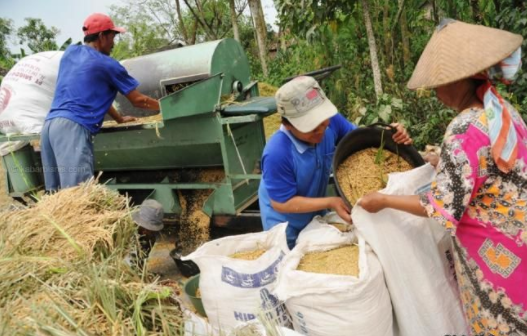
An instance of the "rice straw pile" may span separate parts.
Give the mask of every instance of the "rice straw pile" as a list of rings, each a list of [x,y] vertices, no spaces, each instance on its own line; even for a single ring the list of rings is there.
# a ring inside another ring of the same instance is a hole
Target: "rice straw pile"
[[[123,261],[129,250],[134,249],[136,226],[131,220],[128,199],[93,181],[77,187],[63,190],[53,195],[44,196],[41,201],[28,208],[0,214],[0,326],[0,334],[12,335],[175,335],[182,331],[182,314],[179,306],[172,297],[180,289],[172,284],[163,285],[150,281],[150,275],[142,275]]]
[[[336,176],[340,188],[349,202],[353,205],[361,197],[369,192],[383,189],[386,185],[389,173],[407,171],[413,168],[409,163],[399,156],[387,150],[380,150],[376,148],[369,148],[364,150],[356,152],[341,163],[337,170]],[[376,158],[379,158],[379,153],[382,159],[376,162]]]
[[[43,196],[41,200],[32,207],[23,210],[7,212],[1,218],[0,234],[5,238],[5,245],[4,250],[15,250],[20,253],[35,255],[41,257],[51,256],[70,261],[82,255],[90,259],[94,256],[95,250],[106,253],[114,248],[114,236],[117,230],[121,231],[126,228],[126,224],[129,220],[127,199],[104,186],[93,183],[84,186],[66,189],[53,195]]]
[[[359,274],[359,261],[358,263],[359,249],[357,245],[347,245],[326,251],[311,252],[304,255],[299,264],[297,270],[314,273],[329,274],[335,275],[358,276]]]
[[[256,250],[241,252],[237,252],[231,255],[230,254],[230,258],[248,260],[255,260],[257,259],[264,254],[268,250],[262,249],[258,249]]]

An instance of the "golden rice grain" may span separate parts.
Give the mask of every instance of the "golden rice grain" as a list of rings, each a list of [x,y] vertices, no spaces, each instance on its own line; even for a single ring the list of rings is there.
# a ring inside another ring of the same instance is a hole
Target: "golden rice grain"
[[[382,159],[379,165],[375,162],[378,152],[378,148],[370,148],[354,153],[341,163],[337,170],[336,176],[340,187],[346,198],[351,204],[355,204],[358,199],[369,192],[381,190],[385,187],[388,179],[388,174],[395,172],[402,172],[410,170],[413,168],[409,163],[399,156],[387,150],[382,151]]]
[[[359,262],[358,264],[359,248],[355,245],[346,245],[331,250],[325,251],[310,252],[303,256],[296,270],[314,273],[329,274],[335,275],[358,276],[359,274]]]
[[[233,253],[235,254],[230,255],[230,257],[236,259],[251,260],[255,260],[257,259],[264,254],[267,250],[263,249],[258,249],[256,250],[248,251]]]

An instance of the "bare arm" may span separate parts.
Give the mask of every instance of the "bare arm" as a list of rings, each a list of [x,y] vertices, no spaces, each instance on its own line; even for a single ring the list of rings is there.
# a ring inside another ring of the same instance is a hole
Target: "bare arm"
[[[135,117],[127,116],[122,116],[112,105],[107,112],[117,123],[123,123],[133,121],[137,119]]]
[[[331,209],[337,212],[338,215],[343,219],[351,223],[350,210],[341,198],[337,197],[330,197],[314,198],[298,196],[295,196],[283,203],[276,202],[271,199],[271,205],[276,212],[285,213],[304,213],[317,211],[327,209]]]
[[[159,101],[155,99],[149,97],[141,93],[136,89],[132,91],[131,91],[126,97],[134,107],[157,111],[159,111],[160,110]]]
[[[373,192],[364,196],[359,200],[358,204],[366,210],[366,211],[375,213],[386,208],[390,208],[407,212],[414,215],[422,217],[428,217],[426,210],[420,203],[419,196],[415,195],[406,196],[392,195],[388,195],[377,192]]]

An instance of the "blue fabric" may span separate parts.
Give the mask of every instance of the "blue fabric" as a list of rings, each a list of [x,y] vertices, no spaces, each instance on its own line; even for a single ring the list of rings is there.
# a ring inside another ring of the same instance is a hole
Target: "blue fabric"
[[[41,134],[41,154],[46,190],[52,191],[75,186],[82,182],[86,181],[94,175],[94,167],[92,134],[85,128],[77,123],[65,118],[58,117],[51,120],[46,120],[43,126]]]
[[[125,95],[136,89],[139,83],[129,75],[125,68],[116,60],[88,46],[82,45],[73,45],[68,47],[61,60],[59,70],[54,99],[49,113],[46,120],[50,120],[59,117],[69,119],[83,126],[93,134],[98,132],[102,124],[104,117],[114,100],[118,92]]]
[[[310,222],[315,215],[323,214],[323,211],[304,213],[280,213],[274,210],[271,205],[271,199],[282,204],[295,196],[300,196],[316,198],[325,197],[331,171],[331,166],[334,153],[337,143],[349,132],[357,128],[339,113],[330,119],[330,123],[325,132],[322,142],[314,146],[303,142],[297,139],[283,127],[272,136],[264,149],[262,159],[262,179],[259,189],[259,201],[264,230],[268,230],[281,222],[289,222],[286,232],[289,248],[293,247],[300,231]]]

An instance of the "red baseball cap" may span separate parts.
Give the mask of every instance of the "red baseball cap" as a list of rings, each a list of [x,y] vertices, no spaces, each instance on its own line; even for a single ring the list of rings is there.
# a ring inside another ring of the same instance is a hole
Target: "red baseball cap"
[[[119,33],[124,33],[127,31],[121,27],[116,27],[110,17],[104,14],[98,13],[94,13],[87,18],[84,22],[83,27],[84,34],[85,36],[105,31],[110,30],[115,31]]]

